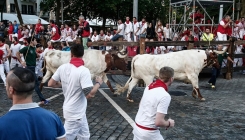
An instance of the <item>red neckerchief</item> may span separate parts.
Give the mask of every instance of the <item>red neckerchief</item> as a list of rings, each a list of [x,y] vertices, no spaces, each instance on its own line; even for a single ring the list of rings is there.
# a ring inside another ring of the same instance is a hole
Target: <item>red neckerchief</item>
[[[126,24],[129,24],[129,21],[126,21]]]
[[[138,23],[136,22],[138,21],[134,21],[134,24]]]
[[[144,23],[142,20],[142,27],[145,23],[145,20]]]
[[[93,35],[96,37],[98,35]]]
[[[48,46],[48,49],[53,49],[53,46]]]
[[[62,32],[64,29],[65,28],[61,28]]]
[[[152,83],[148,86],[149,88],[149,90],[160,87],[164,88],[167,92],[168,90],[168,88],[164,82],[158,79],[156,81]]]
[[[19,42],[15,42],[14,45],[17,45],[18,43]]]
[[[1,47],[5,44],[3,42],[1,45],[0,43],[0,47]]]
[[[65,30],[69,31],[69,27]]]
[[[40,54],[40,53],[44,52],[41,50],[37,50],[39,51],[35,51]]]
[[[100,36],[104,36],[104,34],[101,35],[100,33]]]
[[[84,65],[84,61],[80,58],[77,58],[73,57],[72,59],[71,57],[70,63],[77,67],[79,67]]]
[[[28,43],[26,42],[23,44],[26,46],[28,46]]]

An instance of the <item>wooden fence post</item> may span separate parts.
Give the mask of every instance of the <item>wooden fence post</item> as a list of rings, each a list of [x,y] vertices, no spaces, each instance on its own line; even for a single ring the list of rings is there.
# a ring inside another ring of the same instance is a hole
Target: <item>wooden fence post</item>
[[[144,37],[140,37],[140,54],[142,54],[140,55],[145,54],[145,38]],[[140,87],[144,87],[145,84],[143,80],[141,78],[138,83],[139,88]]]
[[[121,51],[123,49],[123,45],[119,45],[121,46],[118,46],[118,51]],[[117,40],[121,42],[122,40],[123,42],[123,37],[121,37]]]
[[[227,60],[227,68],[226,79],[228,80],[232,79],[233,66],[233,62],[232,64],[231,62]],[[230,46],[229,44],[228,51],[229,55],[233,61],[234,59],[234,46],[235,48],[234,44],[235,40],[232,36],[232,38],[230,38]]]
[[[140,54],[144,54],[145,52],[145,38],[144,37],[140,37]]]

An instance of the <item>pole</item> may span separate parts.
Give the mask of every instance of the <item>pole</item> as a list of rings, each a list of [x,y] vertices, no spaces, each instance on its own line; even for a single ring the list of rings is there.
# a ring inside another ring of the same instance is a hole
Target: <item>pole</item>
[[[64,9],[63,4],[63,0],[61,0],[61,10],[62,22],[63,25],[63,9],[64,11],[63,7]]]
[[[195,20],[194,22],[195,14],[195,0],[193,0],[193,14],[192,12],[193,17],[193,21],[192,32],[192,37],[194,34],[194,28]]]
[[[187,8],[186,4],[184,7],[184,24],[186,21],[186,13],[185,15]]]
[[[235,14],[234,16],[235,12],[234,9],[235,11],[235,0],[233,0],[233,4],[232,13],[232,19],[234,22],[235,16],[234,18]],[[233,36],[234,28],[234,23],[230,23],[232,24],[232,34]]]
[[[133,0],[133,17],[136,17],[138,20],[138,0]]]
[[[221,21],[223,17],[223,5],[220,5],[219,16],[219,21]]]

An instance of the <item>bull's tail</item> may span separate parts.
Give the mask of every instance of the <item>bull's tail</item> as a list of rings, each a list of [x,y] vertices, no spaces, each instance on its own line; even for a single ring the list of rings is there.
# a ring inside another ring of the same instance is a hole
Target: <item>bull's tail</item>
[[[123,87],[118,84],[116,84],[116,89],[118,90],[114,91],[116,92],[114,93],[119,95],[127,90],[129,86],[129,83],[132,79],[132,75],[128,80],[124,86],[125,87]]]

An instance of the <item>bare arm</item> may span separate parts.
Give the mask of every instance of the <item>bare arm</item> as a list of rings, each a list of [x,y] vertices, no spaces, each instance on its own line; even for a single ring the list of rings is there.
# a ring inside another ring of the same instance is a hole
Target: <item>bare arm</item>
[[[165,115],[161,113],[156,112],[158,113],[156,113],[155,125],[158,127],[173,127],[175,123],[174,120],[170,119],[169,118],[166,122],[165,117]]]
[[[91,98],[95,96],[95,94],[99,88],[100,86],[103,82],[101,77],[96,77],[96,83],[93,87],[93,88],[86,97],[87,98]],[[86,93],[85,92],[85,94],[86,94]]]
[[[228,56],[227,59],[228,60],[233,63],[235,62]]]
[[[8,44],[7,46],[6,44],[7,53],[8,53],[6,57],[7,59],[10,55],[11,57],[11,51]]]
[[[52,78],[51,78],[48,83],[48,86],[51,87],[58,88],[62,87],[61,83],[57,81],[56,81]]]

